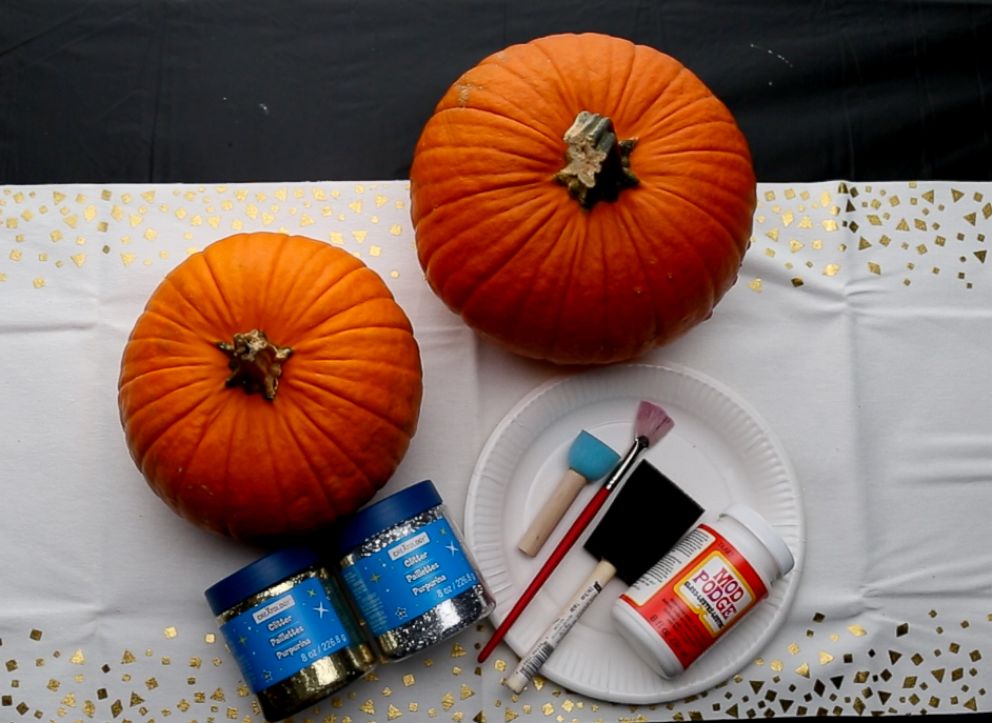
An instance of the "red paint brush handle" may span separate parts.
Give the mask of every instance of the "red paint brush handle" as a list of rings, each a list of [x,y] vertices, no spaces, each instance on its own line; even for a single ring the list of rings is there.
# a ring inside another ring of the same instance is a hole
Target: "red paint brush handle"
[[[601,486],[576,519],[531,582],[478,655],[478,662],[484,662],[504,637],[506,633],[530,602],[541,587],[603,506],[611,491],[607,486]]]

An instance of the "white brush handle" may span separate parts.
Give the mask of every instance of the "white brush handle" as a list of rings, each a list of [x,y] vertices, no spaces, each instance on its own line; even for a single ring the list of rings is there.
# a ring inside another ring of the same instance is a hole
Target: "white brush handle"
[[[587,479],[573,469],[569,469],[563,476],[530,524],[518,543],[518,549],[532,557],[538,553],[587,481]]]
[[[601,560],[572,598],[560,611],[557,618],[520,661],[512,673],[504,682],[515,693],[519,694],[544,664],[585,611],[616,573],[616,569],[608,560]]]

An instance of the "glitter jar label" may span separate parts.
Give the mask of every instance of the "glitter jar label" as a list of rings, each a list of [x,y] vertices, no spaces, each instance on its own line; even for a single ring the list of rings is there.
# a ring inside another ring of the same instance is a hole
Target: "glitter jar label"
[[[361,510],[339,530],[335,542],[339,557],[340,573],[354,606],[363,618],[384,661],[398,661],[456,635],[492,612],[495,602],[432,481],[426,480],[401,490]]]
[[[252,692],[256,693],[290,677],[309,666],[316,660],[340,650],[352,642],[348,632],[318,578],[308,578],[278,597],[263,602],[234,617],[221,626],[221,630],[246,679]]]
[[[341,574],[355,596],[363,616],[374,634],[378,635],[418,617],[443,602],[478,584],[478,579],[458,539],[445,519],[441,518],[422,526],[414,533],[401,538],[394,543],[344,569]]]

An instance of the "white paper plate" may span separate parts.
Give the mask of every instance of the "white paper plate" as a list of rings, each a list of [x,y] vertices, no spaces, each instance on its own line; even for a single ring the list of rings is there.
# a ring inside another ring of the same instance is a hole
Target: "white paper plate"
[[[724,385],[684,367],[631,364],[603,368],[554,379],[531,392],[512,409],[492,433],[477,462],[466,500],[465,537],[498,604],[492,618],[500,623],[598,486],[587,485],[536,558],[529,558],[515,547],[533,515],[567,468],[567,451],[578,432],[585,428],[622,454],[630,447],[637,405],[642,399],[661,405],[675,421],[674,429],[644,456],[703,506],[707,520],[733,501],[750,505],[774,525],[797,559],[793,571],[773,585],[769,595],[678,678],[667,680],[655,674],[616,633],[608,611],[627,585],[615,579],[605,588],[540,671],[543,676],[576,693],[618,703],[646,705],[694,695],[729,678],[757,656],[785,618],[797,588],[804,555],[803,517],[798,482],[781,446],[767,426],[746,403]],[[517,655],[525,654],[596,563],[581,546],[596,525],[595,519],[504,638]]]

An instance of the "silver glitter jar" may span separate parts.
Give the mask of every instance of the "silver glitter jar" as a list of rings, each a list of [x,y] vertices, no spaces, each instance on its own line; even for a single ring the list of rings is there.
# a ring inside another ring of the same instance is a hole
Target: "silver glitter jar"
[[[229,648],[234,656],[249,687],[258,699],[264,717],[269,721],[282,720],[313,705],[374,668],[377,662],[375,652],[361,631],[337,582],[311,550],[294,548],[276,552],[260,559],[210,587],[205,593]]]
[[[448,517],[440,496],[432,482],[428,480],[411,486],[360,511],[342,528],[339,539],[340,567],[345,586],[378,645],[383,658],[388,661],[400,660],[449,638],[489,615],[495,607],[495,603],[465,545],[458,528]]]

